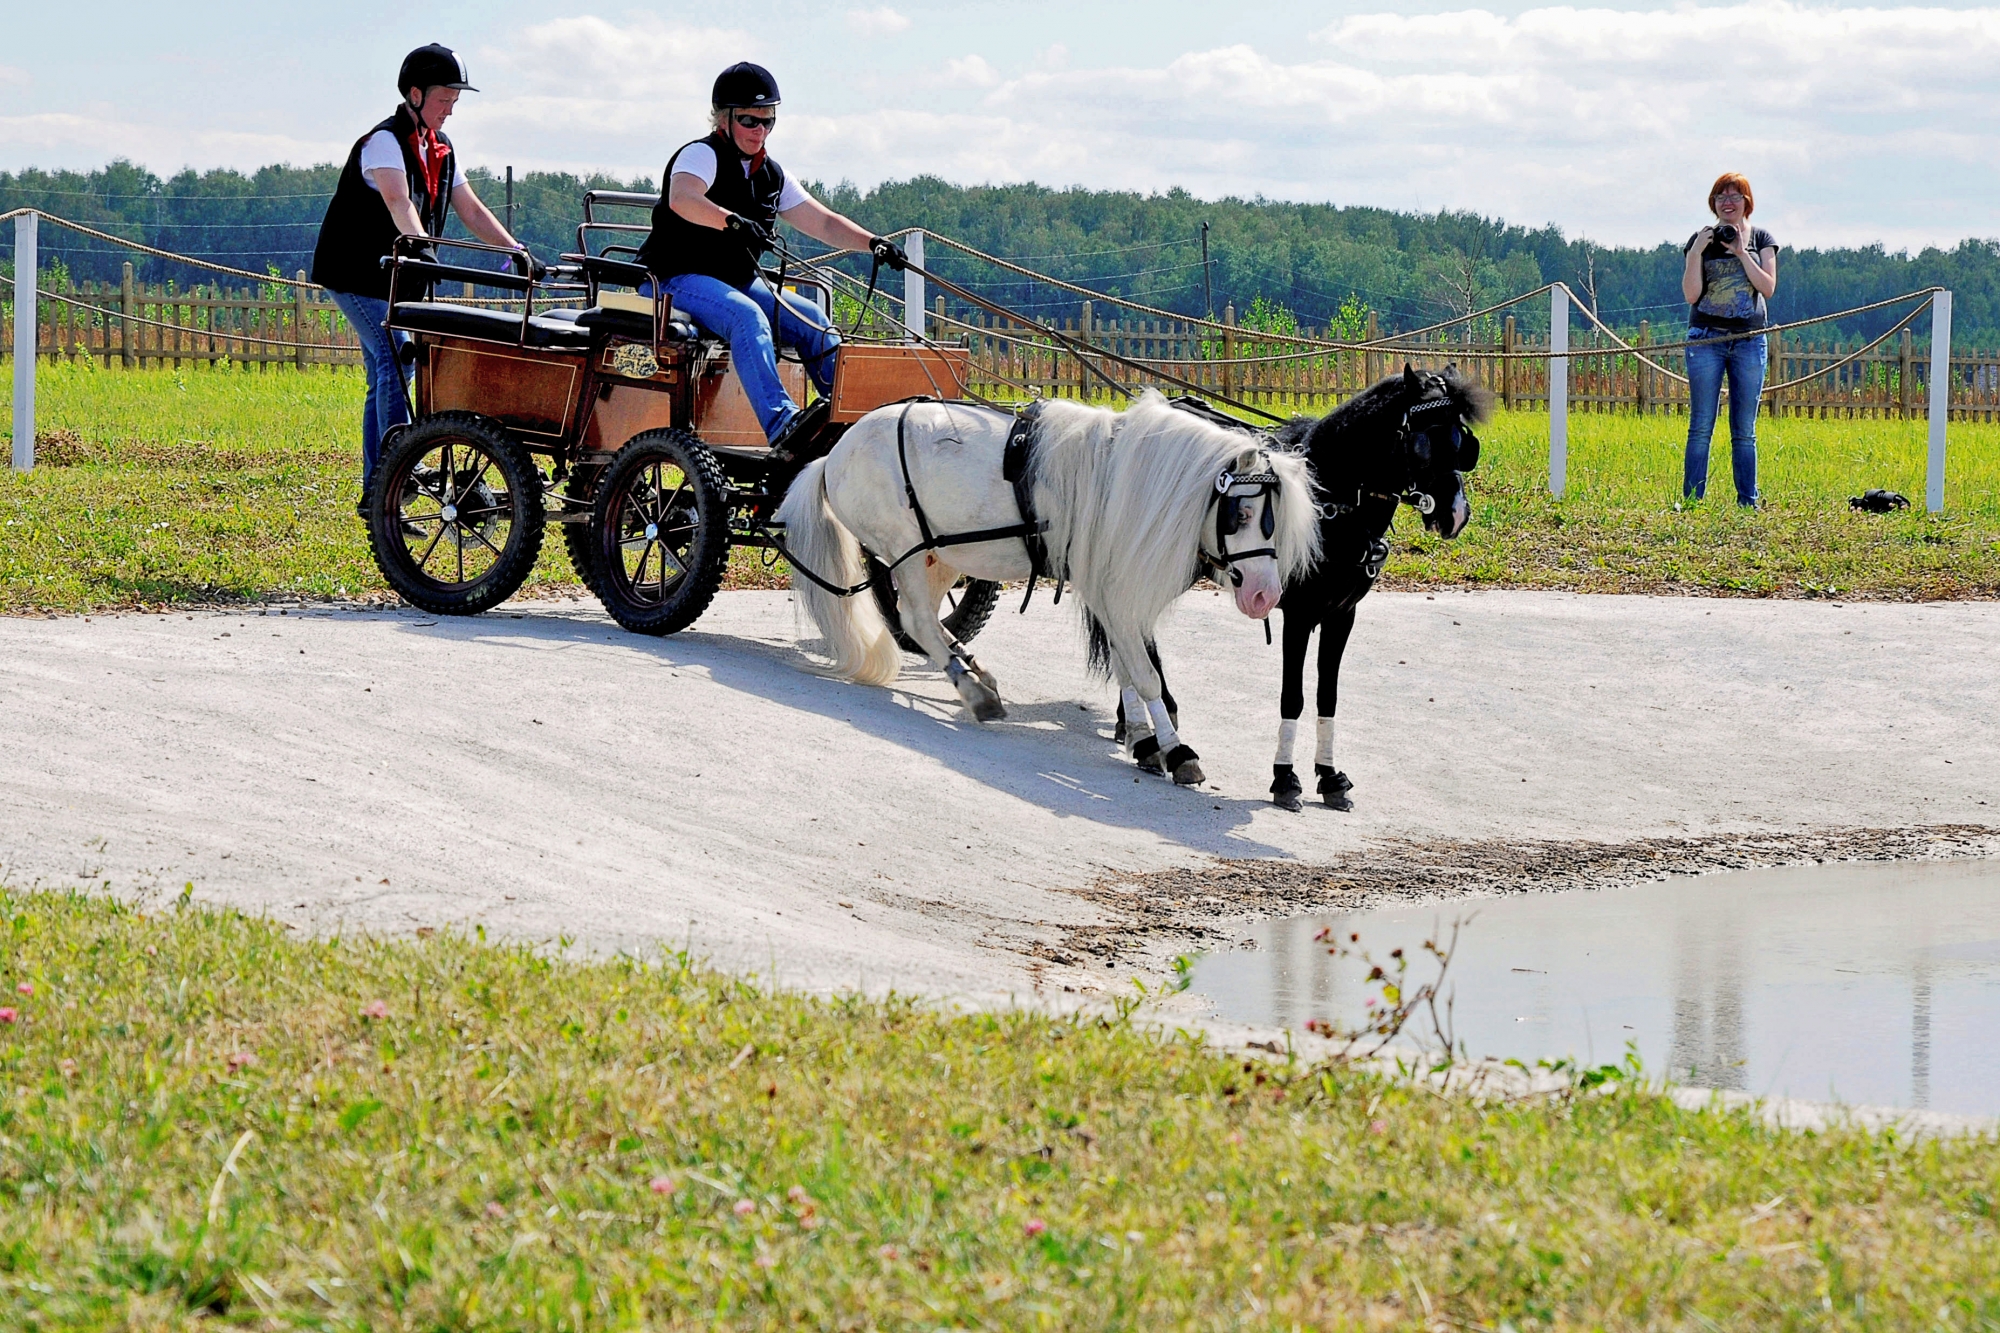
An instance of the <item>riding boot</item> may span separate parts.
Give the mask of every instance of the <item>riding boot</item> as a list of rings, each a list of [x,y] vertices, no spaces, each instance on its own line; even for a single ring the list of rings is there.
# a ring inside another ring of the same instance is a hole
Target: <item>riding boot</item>
[[[1347,795],[1353,785],[1346,775],[1330,765],[1315,764],[1318,791],[1327,807],[1340,811],[1351,811],[1354,805]]]
[[[1301,810],[1303,788],[1292,764],[1273,764],[1274,780],[1270,788],[1274,804],[1286,810],[1296,812]]]

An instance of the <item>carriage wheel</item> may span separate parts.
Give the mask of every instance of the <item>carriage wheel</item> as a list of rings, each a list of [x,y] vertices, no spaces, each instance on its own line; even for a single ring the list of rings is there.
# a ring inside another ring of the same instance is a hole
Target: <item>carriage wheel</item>
[[[722,583],[730,544],[728,490],[712,451],[690,432],[676,428],[642,432],[620,449],[598,480],[589,529],[592,586],[609,612],[629,631],[659,635],[673,633],[693,623],[705,610]]]
[[[406,601],[434,614],[475,614],[511,597],[531,573],[543,542],[545,516],[539,475],[526,449],[500,426],[471,412],[445,412],[426,417],[396,434],[378,465],[369,496],[368,530],[371,548],[383,576]]]
[[[963,644],[968,643],[984,628],[997,606],[1001,585],[997,582],[961,577],[945,595],[945,605],[949,608],[940,618],[946,632]],[[867,563],[871,591],[884,619],[899,645],[908,653],[922,654],[924,650],[903,629],[899,608],[897,587],[888,567],[870,556]]]
[[[593,571],[594,559],[590,526],[587,521],[582,523],[571,522],[559,524],[567,556],[578,581],[595,590]],[[589,513],[593,496],[604,469],[604,465],[578,465],[571,472],[564,486],[564,494],[569,502],[562,507],[566,514]]]

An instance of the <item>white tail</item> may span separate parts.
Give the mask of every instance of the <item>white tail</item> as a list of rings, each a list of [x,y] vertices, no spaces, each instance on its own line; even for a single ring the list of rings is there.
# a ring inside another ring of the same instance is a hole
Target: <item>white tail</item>
[[[796,597],[823,636],[833,659],[831,675],[862,684],[887,685],[899,676],[903,657],[871,594],[865,591],[845,598],[832,594],[795,570],[791,581]],[[798,561],[832,584],[851,587],[868,577],[861,544],[837,519],[828,505],[824,487],[825,458],[806,465],[791,486],[776,515],[784,527],[785,542]]]

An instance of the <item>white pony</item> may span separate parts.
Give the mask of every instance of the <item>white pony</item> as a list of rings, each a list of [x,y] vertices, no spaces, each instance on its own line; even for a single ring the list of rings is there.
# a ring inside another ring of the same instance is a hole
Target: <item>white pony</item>
[[[1275,607],[1286,580],[1318,559],[1318,514],[1305,459],[1173,406],[1149,389],[1124,413],[1057,400],[1041,406],[1023,488],[1044,531],[1049,575],[1068,583],[1123,692],[1132,757],[1186,785],[1204,780],[1195,754],[1178,736],[1161,698],[1162,680],[1148,652],[1158,618],[1206,566],[1232,581],[1239,611],[1261,620]],[[928,535],[941,539],[1008,528],[1022,521],[1015,485],[1003,477],[1003,456],[1014,416],[962,403],[919,402],[880,408],[857,421],[825,459],[808,464],[791,486],[777,515],[794,562],[840,588],[865,583],[864,549],[893,568],[902,624],[981,721],[1005,716],[995,681],[939,623],[940,599],[961,575],[999,581],[1027,579],[1034,567],[1021,535],[924,547]],[[901,653],[871,596],[841,596],[794,568],[794,591],[832,650],[834,676],[861,683],[888,684],[901,670]]]

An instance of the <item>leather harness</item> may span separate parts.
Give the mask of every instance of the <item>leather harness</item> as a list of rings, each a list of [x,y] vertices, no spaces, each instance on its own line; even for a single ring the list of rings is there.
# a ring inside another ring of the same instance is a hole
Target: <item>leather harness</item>
[[[1036,515],[1032,500],[1035,433],[1045,401],[1031,401],[1017,412],[1003,447],[1002,476],[1011,486],[1022,521],[1009,525],[941,535],[934,532],[916,490],[908,465],[906,424],[909,410],[918,404],[942,401],[924,394],[903,401],[897,420],[897,449],[906,500],[917,522],[922,541],[885,564],[891,572],[917,554],[945,547],[1020,537],[1031,561],[1031,572],[1020,611],[1026,610],[1038,580],[1046,576],[1055,579],[1053,601],[1059,605],[1067,570],[1052,567],[1045,537],[1048,524]],[[1235,530],[1224,521],[1226,503],[1238,486],[1255,486],[1257,495],[1267,494],[1281,485],[1275,472],[1239,476],[1226,471],[1217,476],[1212,502],[1216,507],[1217,550],[1224,553],[1219,561],[1201,552],[1202,563],[1241,582],[1233,567],[1238,561],[1277,553],[1272,547],[1229,553],[1224,539]],[[832,583],[801,563],[768,526],[764,532],[793,568],[833,596],[853,596],[870,588],[870,581],[846,587]],[[1262,435],[1194,397],[1170,399],[1172,405],[1216,424]],[[1265,536],[1271,536],[1267,506]]]

